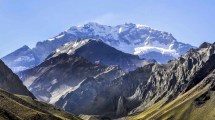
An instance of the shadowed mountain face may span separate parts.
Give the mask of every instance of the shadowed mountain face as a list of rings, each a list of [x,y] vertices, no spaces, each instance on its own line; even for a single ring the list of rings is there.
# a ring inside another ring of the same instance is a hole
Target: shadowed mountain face
[[[99,40],[86,39],[84,40],[80,40],[68,43],[67,43],[63,46],[59,48],[54,52],[50,55],[49,55],[47,59],[51,58],[52,57],[58,56],[59,54],[66,53],[69,55],[76,55],[81,56],[93,63],[97,64],[106,65],[119,65],[119,67],[126,71],[130,71],[134,70],[138,67],[140,67],[153,62],[156,62],[152,60],[148,60],[140,59],[138,56],[125,53],[122,52],[104,43]]]
[[[155,61],[146,60],[142,60],[137,56],[121,52],[112,47],[111,47],[104,43],[100,41],[96,40],[86,39],[87,40],[82,40],[68,43],[63,46],[48,56],[48,58],[43,63],[36,67],[19,73],[19,77],[20,76],[24,83],[35,96],[39,99],[47,102],[54,103],[61,97],[68,92],[73,91],[82,84],[83,81],[89,77],[97,79],[99,78],[99,81],[104,81],[105,83],[116,78],[120,76],[125,73],[121,69],[121,68],[125,71],[133,70],[140,66],[143,66],[150,63]],[[98,76],[107,76],[101,78]]]
[[[64,53],[54,57],[53,57],[47,60],[38,66],[32,69],[24,71],[20,73],[19,74],[24,83],[35,96],[40,100],[42,100],[51,103],[55,103],[61,97],[69,92],[76,90],[85,80],[86,79],[90,77],[100,78],[101,82],[102,80],[108,83],[109,82],[115,78],[116,78],[124,74],[124,72],[117,66],[104,66],[97,64],[93,64],[87,60],[82,57],[81,57],[74,55],[69,55],[65,53]]]
[[[133,24],[132,23],[114,26],[101,25],[96,23],[89,23],[82,26],[74,26],[67,30],[54,37],[44,41],[38,42],[34,48],[30,49],[25,46],[24,49],[22,48],[2,58],[5,63],[15,72],[21,71],[25,69],[31,68],[39,64],[45,60],[49,54],[61,46],[68,42],[74,41],[78,39],[89,39],[87,38],[97,39],[125,53],[133,54],[134,55],[138,55],[140,58],[153,59],[161,63],[167,63],[169,60],[177,58],[186,52],[191,48],[193,48],[193,46],[179,42],[173,37],[170,33],[153,29],[149,27],[143,25]]]
[[[204,80],[209,76],[214,75],[215,63],[215,44],[204,43],[197,49],[192,49],[182,56],[177,60],[171,61],[166,65],[154,64],[150,64],[136,70],[114,80],[109,83],[104,85],[100,85],[96,79],[89,79],[85,82],[80,85],[78,89],[70,92],[59,99],[55,104],[61,107],[70,112],[78,114],[99,115],[113,117],[125,116],[129,114],[135,114],[145,110],[147,108],[154,105],[159,102],[162,102],[162,106],[167,104],[184,94],[188,94],[190,90],[194,88],[199,85],[204,88],[208,85],[214,83],[214,79],[209,79],[210,83]],[[84,101],[88,98],[90,94],[90,101]],[[196,100],[201,102],[204,98]],[[75,109],[78,104],[80,109]],[[201,94],[194,90],[197,94],[201,95]]]
[[[91,79],[93,78],[86,79],[85,82],[80,85],[76,90],[69,92],[64,96],[59,99],[55,104],[60,107],[70,112],[77,114],[78,114],[99,115],[112,117],[115,116],[116,112],[119,111],[118,106],[121,107],[125,107],[123,103],[124,103],[125,98],[120,96],[132,95],[131,94],[133,93],[130,91],[135,91],[136,87],[139,84],[137,80],[131,81],[123,81],[121,76],[120,78],[116,79],[111,82],[107,83],[108,82],[102,82],[97,78]],[[150,69],[148,69],[148,65],[143,68],[147,70],[138,74],[134,71],[135,75],[134,77],[138,80],[142,80],[138,78],[144,77],[148,77],[149,75]],[[123,76],[123,78],[129,78],[131,74]],[[136,105],[135,101],[130,104]],[[78,107],[79,105],[79,109],[75,109]],[[126,110],[125,113],[127,112]]]
[[[33,94],[30,92],[28,90],[23,84],[17,75],[12,72],[0,59],[0,88],[5,90],[11,93],[16,94],[29,96],[34,98]]]

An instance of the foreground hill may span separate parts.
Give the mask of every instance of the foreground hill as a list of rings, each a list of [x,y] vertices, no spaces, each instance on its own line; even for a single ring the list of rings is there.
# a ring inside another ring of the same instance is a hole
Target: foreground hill
[[[51,105],[41,102],[38,101],[26,96],[14,95],[2,90],[0,90],[0,119],[3,120],[45,120],[79,120],[79,118],[72,115],[66,112]]]

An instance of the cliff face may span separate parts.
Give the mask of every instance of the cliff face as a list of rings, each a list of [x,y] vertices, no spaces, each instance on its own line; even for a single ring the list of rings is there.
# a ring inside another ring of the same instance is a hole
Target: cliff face
[[[151,105],[144,109],[144,111],[135,115],[136,114],[130,115],[132,116],[125,118],[134,120],[139,119],[152,119],[157,120],[164,119],[179,120],[177,119],[190,120],[213,120],[214,118],[214,110],[215,94],[214,90],[215,86],[215,70],[213,69],[212,71],[208,72],[208,73],[204,78],[197,82],[194,82],[192,85],[188,84],[189,87],[185,89],[186,90],[176,97],[177,94],[175,96],[173,95],[175,98],[171,101],[166,98],[165,97],[160,100],[154,104]]]
[[[156,64],[152,67],[152,71],[153,71],[148,79],[146,84],[142,86],[140,91],[143,91],[141,97],[142,98],[144,102],[142,102],[140,106],[136,109],[133,111],[140,111],[144,110],[147,106],[151,106],[147,103],[155,103],[159,101],[164,98],[167,98],[166,103],[173,100],[179,96],[180,94],[184,94],[185,93],[191,89],[199,83],[210,74],[215,68],[215,62],[214,64],[215,58],[215,45],[213,44],[207,44],[207,46],[203,45],[207,43],[203,43],[198,49],[192,49],[182,56],[177,60],[173,61],[171,61],[166,65],[160,65]]]

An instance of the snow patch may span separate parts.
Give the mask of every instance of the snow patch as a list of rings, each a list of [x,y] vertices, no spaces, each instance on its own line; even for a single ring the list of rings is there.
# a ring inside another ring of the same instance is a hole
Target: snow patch
[[[66,85],[60,85],[59,87],[50,93],[51,95],[49,103],[52,104],[53,104],[57,101],[58,101],[61,96],[62,96],[72,89],[73,89],[73,87]]]
[[[53,85],[57,83],[58,82],[57,79],[55,79],[51,81],[52,86]]]
[[[48,41],[52,41],[56,39],[54,38],[49,38]]]
[[[49,99],[47,96],[43,96],[41,95],[37,97],[40,99],[46,101],[50,100]]]
[[[122,28],[120,26],[118,34],[119,33],[123,32],[122,31]]]
[[[55,50],[55,54],[51,57],[55,57],[59,55],[59,54],[66,53],[69,55],[73,54],[75,51],[81,47],[86,44],[91,40],[89,39],[85,39],[87,40],[77,41],[73,41],[69,43],[64,44],[64,46]]]
[[[135,50],[134,54],[136,55],[140,55],[145,54],[151,52],[158,52],[163,54],[167,54],[171,55],[176,58],[180,56],[179,53],[175,52],[177,51],[173,49],[168,49],[157,47],[147,46],[143,46],[145,47],[139,47],[135,48]]]
[[[39,77],[35,76],[32,76],[28,78],[29,79],[23,82],[24,85],[29,88],[29,86]]]
[[[24,62],[22,61],[30,62],[35,60],[35,58],[26,56],[22,56],[14,60],[14,62]]]
[[[64,34],[60,35],[59,35],[53,38],[49,38],[48,41],[52,41],[56,39],[59,39],[65,36]]]
[[[13,72],[16,72],[14,73],[21,71],[25,71],[23,70],[29,69],[29,67],[21,66],[16,66],[18,67],[13,67],[11,68]]]
[[[148,26],[140,24],[136,24],[136,28],[142,29],[147,28],[151,28]]]
[[[64,110],[67,105],[67,102],[66,100],[62,107]]]
[[[57,39],[64,37],[64,34],[61,34],[63,35],[56,36]]]

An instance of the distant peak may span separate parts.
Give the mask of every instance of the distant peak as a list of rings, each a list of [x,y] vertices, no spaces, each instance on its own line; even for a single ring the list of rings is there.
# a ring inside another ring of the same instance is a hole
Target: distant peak
[[[87,42],[100,41],[101,41],[101,40],[89,38],[90,39],[79,39],[74,42],[85,42],[83,41]],[[73,42],[74,41],[70,42],[73,43]]]
[[[31,49],[26,45],[25,45],[20,48],[18,49],[21,50],[26,50]]]
[[[21,48],[30,48],[26,45],[25,45]]]
[[[89,29],[87,28],[93,29],[99,31],[99,30],[103,31],[107,30],[107,32],[110,28],[113,29],[119,29],[120,32],[123,28],[125,29],[129,28],[128,29],[132,28],[137,29],[144,29],[158,31],[163,33],[167,33],[171,35],[169,32],[162,31],[152,28],[149,26],[142,24],[137,24],[129,22],[123,23],[125,24],[113,25],[108,25],[102,24],[95,22],[89,22],[87,23],[82,25],[74,26],[70,27],[67,31],[66,29],[66,32],[70,32],[72,33],[77,31],[81,31],[84,27],[84,29]]]
[[[151,28],[149,26],[141,24],[136,24],[129,22],[127,22],[123,24],[115,26],[110,25],[100,24],[96,22],[91,22],[87,23],[83,25],[77,26],[73,26],[72,28],[76,27],[74,28],[79,27],[98,27],[102,26],[115,27],[120,27],[124,26],[128,27],[141,28]]]
[[[84,25],[101,25],[99,23],[93,22],[88,22],[88,23]]]
[[[105,26],[107,25],[102,25],[98,23],[94,22],[90,22],[85,24],[84,23],[83,27],[94,27],[92,28],[96,27]],[[81,26],[80,25],[80,27],[81,27]]]
[[[199,48],[209,48],[207,47],[211,46],[211,44],[207,42],[205,42],[201,44]]]
[[[126,22],[125,25],[135,26],[137,24]]]

